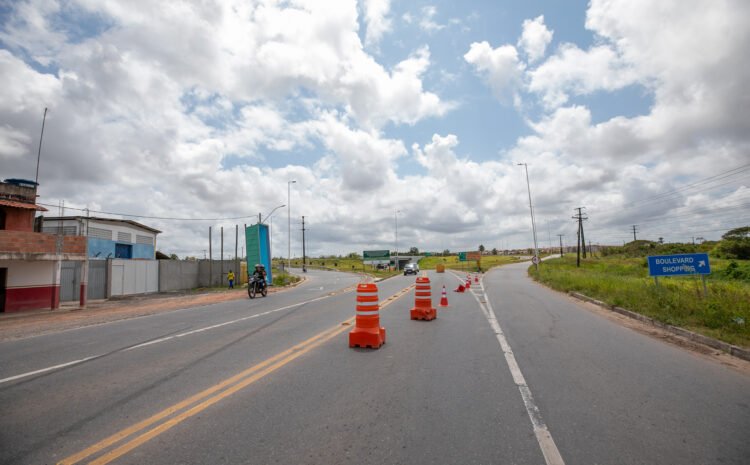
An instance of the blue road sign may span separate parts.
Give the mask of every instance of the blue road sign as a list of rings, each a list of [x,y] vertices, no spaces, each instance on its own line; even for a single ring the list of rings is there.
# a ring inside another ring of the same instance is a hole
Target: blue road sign
[[[704,253],[699,253],[695,254],[681,254],[675,255],[653,256],[648,256],[649,276],[668,276],[685,275],[702,274],[700,275],[710,274],[710,267],[708,255]]]

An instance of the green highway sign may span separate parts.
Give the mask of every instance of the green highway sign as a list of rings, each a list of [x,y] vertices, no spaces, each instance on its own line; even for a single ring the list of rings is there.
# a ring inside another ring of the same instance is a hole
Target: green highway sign
[[[466,261],[466,252],[459,252],[458,255],[459,261]]]
[[[390,250],[373,250],[371,251],[363,251],[363,262],[367,264],[371,264],[386,263],[390,262]]]

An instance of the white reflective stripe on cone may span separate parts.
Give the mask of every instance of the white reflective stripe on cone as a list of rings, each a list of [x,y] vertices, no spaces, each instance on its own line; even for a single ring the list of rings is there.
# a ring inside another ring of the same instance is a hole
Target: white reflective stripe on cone
[[[379,313],[379,311],[378,310],[372,311],[365,311],[357,310],[357,315],[362,316],[367,316],[378,315]]]

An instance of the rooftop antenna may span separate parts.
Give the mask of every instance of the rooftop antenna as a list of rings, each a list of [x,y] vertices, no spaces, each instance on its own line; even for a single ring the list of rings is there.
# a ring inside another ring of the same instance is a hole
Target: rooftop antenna
[[[40,138],[38,150],[38,157],[37,161],[36,172],[35,182],[38,186],[38,179],[39,171],[40,159],[42,144],[44,128],[46,119],[46,115],[48,110],[45,106],[44,112]]]

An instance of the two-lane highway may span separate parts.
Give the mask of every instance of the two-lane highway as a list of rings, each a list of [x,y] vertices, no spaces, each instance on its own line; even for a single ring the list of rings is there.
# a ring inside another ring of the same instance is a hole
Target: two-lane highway
[[[7,463],[235,464],[302,463],[511,463],[524,464],[747,463],[749,377],[620,326],[527,279],[524,263],[491,271],[466,294],[452,292],[460,280],[453,273],[429,273],[438,319],[429,322],[409,320],[409,310],[414,305],[413,277],[396,276],[378,284],[387,343],[380,350],[348,349],[347,335],[354,312],[356,275],[311,271],[304,286],[262,299],[234,301],[0,344],[0,462]],[[94,355],[82,363],[13,379],[8,378]],[[448,287],[449,308],[438,307],[441,286]]]

